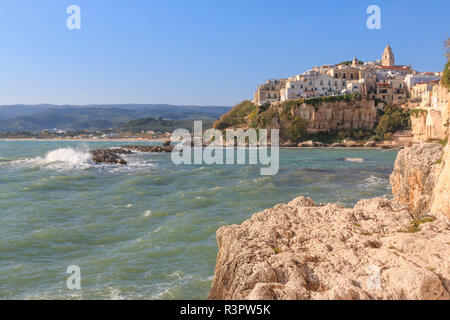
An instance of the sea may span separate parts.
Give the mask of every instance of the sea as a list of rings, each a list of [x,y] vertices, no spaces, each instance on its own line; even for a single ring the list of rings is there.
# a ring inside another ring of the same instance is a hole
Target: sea
[[[217,256],[216,231],[223,226],[241,223],[255,213],[301,196],[309,197],[318,203],[338,203],[350,208],[361,199],[375,197],[392,197],[389,179],[398,152],[394,150],[340,149],[280,149],[280,170],[275,176],[261,176],[259,165],[174,165],[169,154],[145,153],[126,155],[127,166],[93,164],[89,150],[130,144],[130,142],[112,141],[26,141],[2,140],[0,144],[0,299],[206,299],[211,286]],[[77,280],[73,278],[74,265],[78,269]],[[134,142],[131,144],[150,144],[147,142]],[[79,289],[73,287],[74,282],[79,284]]]

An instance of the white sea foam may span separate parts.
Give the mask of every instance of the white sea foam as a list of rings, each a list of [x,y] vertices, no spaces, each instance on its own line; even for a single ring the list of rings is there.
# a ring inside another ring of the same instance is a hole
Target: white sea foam
[[[361,163],[365,162],[365,159],[361,158],[344,158],[344,161],[348,162]]]
[[[144,217],[149,217],[152,213],[152,211],[150,210],[146,210],[144,214]]]
[[[22,159],[13,161],[12,164],[14,166],[38,166],[42,168],[45,168],[57,170],[68,171],[75,169],[86,169],[93,165],[92,156],[88,151],[76,150],[72,148],[68,147],[69,148],[61,148],[51,151],[46,154],[44,158],[40,157],[29,159]]]
[[[112,287],[108,287],[109,293],[109,298],[112,300],[122,300],[126,299],[121,295],[121,290],[117,288]]]
[[[82,170],[93,168],[113,173],[124,173],[136,171],[143,171],[157,168],[157,164],[148,161],[139,157],[131,156],[127,157],[123,156],[128,163],[126,166],[113,164],[95,164],[90,153],[87,148],[81,149],[76,149],[69,147],[65,148],[61,148],[50,151],[43,157],[21,159],[7,162],[7,164],[17,167],[38,167],[42,169],[47,169],[63,171]],[[0,164],[5,164],[1,159]]]
[[[366,188],[371,188],[369,189],[378,188],[381,186],[385,188],[385,189],[389,189],[390,184],[389,183],[388,179],[386,179],[372,175],[370,177],[366,178],[363,182],[359,184],[359,187]]]

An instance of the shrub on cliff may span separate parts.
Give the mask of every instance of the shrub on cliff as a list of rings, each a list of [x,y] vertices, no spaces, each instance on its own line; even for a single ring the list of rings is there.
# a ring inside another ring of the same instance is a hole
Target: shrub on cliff
[[[389,105],[385,107],[384,111],[381,115],[378,123],[375,129],[375,133],[379,139],[384,139],[386,134],[390,133],[394,133],[398,131],[405,130],[411,130],[411,125],[410,112],[399,108],[393,108]]]
[[[289,136],[290,140],[295,142],[299,142],[303,140],[308,136],[308,132],[307,130],[308,126],[308,122],[302,118],[296,117],[291,123],[291,125],[289,131]]]
[[[442,81],[447,88],[450,89],[450,60],[448,60],[444,68],[442,79]]]
[[[227,128],[232,127],[246,123],[246,117],[253,113],[257,107],[255,104],[248,100],[247,100],[238,104],[234,107],[227,113],[221,116],[219,120],[218,120],[213,124],[213,128],[223,130]]]
[[[265,129],[269,125],[271,121],[276,115],[276,114],[275,110],[269,108],[265,111],[257,115],[255,122],[256,127]]]

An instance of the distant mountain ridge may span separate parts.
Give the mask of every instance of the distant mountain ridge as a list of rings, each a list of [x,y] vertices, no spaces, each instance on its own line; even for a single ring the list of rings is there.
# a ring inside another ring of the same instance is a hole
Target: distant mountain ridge
[[[118,127],[132,120],[143,118],[160,118],[174,120],[215,120],[232,108],[221,106],[191,106],[193,105],[182,106],[162,104],[128,104],[106,105],[85,105],[81,106],[73,105],[55,105],[43,104],[41,105],[16,105],[0,106],[0,132],[16,132],[29,131],[34,132],[52,128],[56,128],[70,130],[101,130]]]

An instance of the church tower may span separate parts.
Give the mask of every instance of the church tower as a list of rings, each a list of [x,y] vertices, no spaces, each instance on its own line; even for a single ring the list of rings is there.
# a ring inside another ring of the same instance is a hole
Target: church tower
[[[392,49],[388,43],[387,47],[386,47],[382,56],[382,66],[393,66],[395,65],[395,61],[394,56]]]

